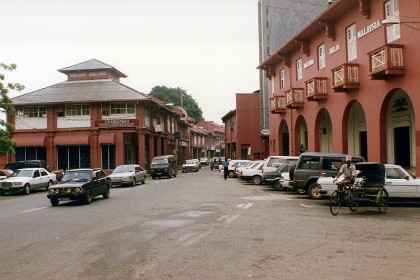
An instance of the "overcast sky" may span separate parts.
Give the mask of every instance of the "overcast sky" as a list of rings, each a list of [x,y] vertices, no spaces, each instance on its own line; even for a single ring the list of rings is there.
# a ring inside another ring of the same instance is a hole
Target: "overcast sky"
[[[66,76],[56,70],[95,58],[116,68],[128,76],[120,82],[147,94],[154,86],[181,87],[196,100],[203,111],[204,118],[221,124],[221,117],[235,108],[235,93],[253,92],[259,88],[257,65],[258,65],[258,0],[65,0],[1,0],[0,13],[2,25],[1,29],[0,62],[8,64],[14,63],[18,65],[18,69],[12,73],[6,73],[7,82],[18,82],[26,86],[25,93],[46,87],[65,80]]]

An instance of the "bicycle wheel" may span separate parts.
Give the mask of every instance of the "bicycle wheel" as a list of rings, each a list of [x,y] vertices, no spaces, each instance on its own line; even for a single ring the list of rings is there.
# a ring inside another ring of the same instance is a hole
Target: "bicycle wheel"
[[[340,194],[336,189],[332,194],[330,198],[330,210],[331,214],[335,216],[336,215],[339,213],[341,207]]]
[[[383,188],[378,191],[377,199],[377,203],[378,209],[380,213],[385,213],[387,210],[389,200],[389,196],[387,190]]]
[[[353,200],[353,198],[349,203],[349,209],[353,212],[355,212],[358,208],[359,204],[357,203],[359,203],[357,198]]]

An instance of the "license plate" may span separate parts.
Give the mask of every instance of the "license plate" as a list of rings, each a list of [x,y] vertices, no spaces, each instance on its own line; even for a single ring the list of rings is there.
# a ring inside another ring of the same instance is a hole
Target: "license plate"
[[[69,198],[65,197],[63,198],[59,198],[60,201],[67,201],[71,199]]]

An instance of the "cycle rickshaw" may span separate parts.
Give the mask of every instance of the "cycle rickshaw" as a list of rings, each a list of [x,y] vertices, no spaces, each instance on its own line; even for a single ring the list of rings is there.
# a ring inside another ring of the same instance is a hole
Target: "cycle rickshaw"
[[[345,181],[337,183],[337,189],[332,194],[330,198],[330,208],[331,214],[335,216],[339,213],[341,206],[348,206],[352,212],[356,211],[360,203],[372,203],[376,205],[380,213],[385,213],[387,210],[389,199],[388,193],[384,187],[385,177],[385,168],[383,163],[375,162],[364,162],[355,164],[357,175],[354,183],[350,184],[349,182]]]

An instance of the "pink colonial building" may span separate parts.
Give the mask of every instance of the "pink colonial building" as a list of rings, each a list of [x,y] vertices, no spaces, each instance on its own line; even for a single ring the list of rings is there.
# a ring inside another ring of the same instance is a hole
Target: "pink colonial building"
[[[269,148],[270,154],[297,155],[301,144],[309,151],[338,152],[363,155],[367,160],[399,164],[405,167],[414,169],[420,165],[420,160],[417,156],[420,146],[420,98],[418,98],[420,70],[420,57],[418,48],[420,41],[420,1],[376,0],[336,0],[320,15],[284,45],[269,56],[258,68],[265,70],[269,82],[270,116],[270,127]]]

